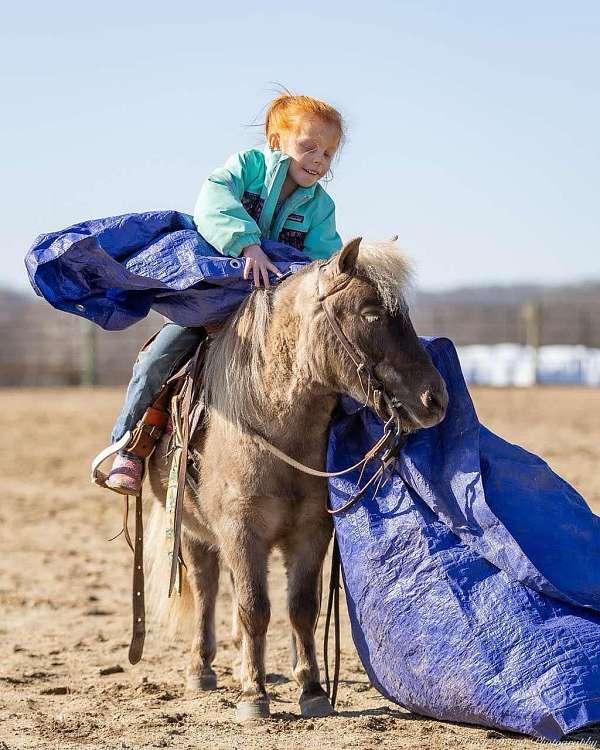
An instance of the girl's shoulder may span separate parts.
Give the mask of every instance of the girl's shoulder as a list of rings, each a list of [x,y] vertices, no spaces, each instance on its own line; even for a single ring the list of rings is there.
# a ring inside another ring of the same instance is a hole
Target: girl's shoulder
[[[251,148],[236,152],[229,157],[225,163],[224,168],[232,173],[240,176],[245,184],[253,184],[257,182],[264,181],[267,170],[267,163],[262,149],[258,148]]]
[[[259,147],[254,147],[239,151],[234,153],[228,158],[227,163],[235,162],[244,164],[249,166],[264,167],[267,161],[264,149]]]

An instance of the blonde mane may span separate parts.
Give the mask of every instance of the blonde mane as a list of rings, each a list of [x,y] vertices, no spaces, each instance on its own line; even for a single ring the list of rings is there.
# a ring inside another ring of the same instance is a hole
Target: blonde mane
[[[389,312],[395,313],[404,307],[405,294],[411,283],[414,275],[413,268],[408,258],[399,248],[395,241],[365,242],[361,242],[357,262],[357,269],[359,274],[365,277],[375,286],[383,304]]]
[[[264,398],[262,373],[267,354],[266,339],[271,315],[272,293],[254,290],[227,322],[211,344],[207,353],[204,373],[205,393],[209,411],[215,410],[234,426],[239,427],[245,424],[255,424],[261,413],[260,406]]]

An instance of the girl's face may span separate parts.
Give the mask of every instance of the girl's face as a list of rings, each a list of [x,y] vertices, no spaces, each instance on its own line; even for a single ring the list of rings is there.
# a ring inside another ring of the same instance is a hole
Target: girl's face
[[[288,175],[296,184],[302,187],[311,187],[328,172],[333,157],[339,144],[340,136],[338,128],[334,125],[326,122],[317,117],[300,119],[295,130],[272,134],[270,141],[271,148],[278,149],[291,157]]]

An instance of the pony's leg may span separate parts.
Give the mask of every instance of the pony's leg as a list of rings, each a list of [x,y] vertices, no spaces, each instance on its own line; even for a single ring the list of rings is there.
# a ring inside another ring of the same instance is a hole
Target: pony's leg
[[[302,690],[300,697],[300,706],[303,715],[314,717],[331,715],[333,711],[330,701],[320,683],[320,676],[316,656],[316,650],[314,633],[319,613],[321,590],[321,576],[323,561],[331,535],[330,527],[325,527],[307,531],[287,541],[283,551],[287,570],[288,584],[288,609],[295,648],[293,674]]]
[[[186,687],[191,690],[211,690],[217,687],[216,675],[212,667],[216,652],[215,619],[215,608],[219,579],[219,565],[218,554],[206,545],[184,533],[182,537],[182,554],[187,567],[187,578],[192,593],[195,610],[194,633],[191,650],[191,659],[187,670]]]
[[[242,644],[241,679],[241,697],[238,703],[236,715],[238,720],[266,718],[270,715],[269,702],[265,685],[265,656],[266,634],[270,616],[270,604],[267,591],[267,563],[268,551],[266,543],[246,527],[240,529],[240,534],[234,533],[230,525],[227,538],[221,540],[221,551],[230,568],[235,589]]]
[[[232,603],[231,622],[231,636],[234,649],[234,656],[232,665],[233,679],[241,681],[242,645],[242,632],[238,606],[237,596],[235,590],[235,585],[233,575],[230,570],[230,582]]]

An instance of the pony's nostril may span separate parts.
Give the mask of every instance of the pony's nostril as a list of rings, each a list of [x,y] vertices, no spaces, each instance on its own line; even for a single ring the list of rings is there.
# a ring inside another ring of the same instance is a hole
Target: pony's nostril
[[[421,399],[426,408],[432,411],[442,412],[444,408],[442,394],[432,387],[423,393]]]

